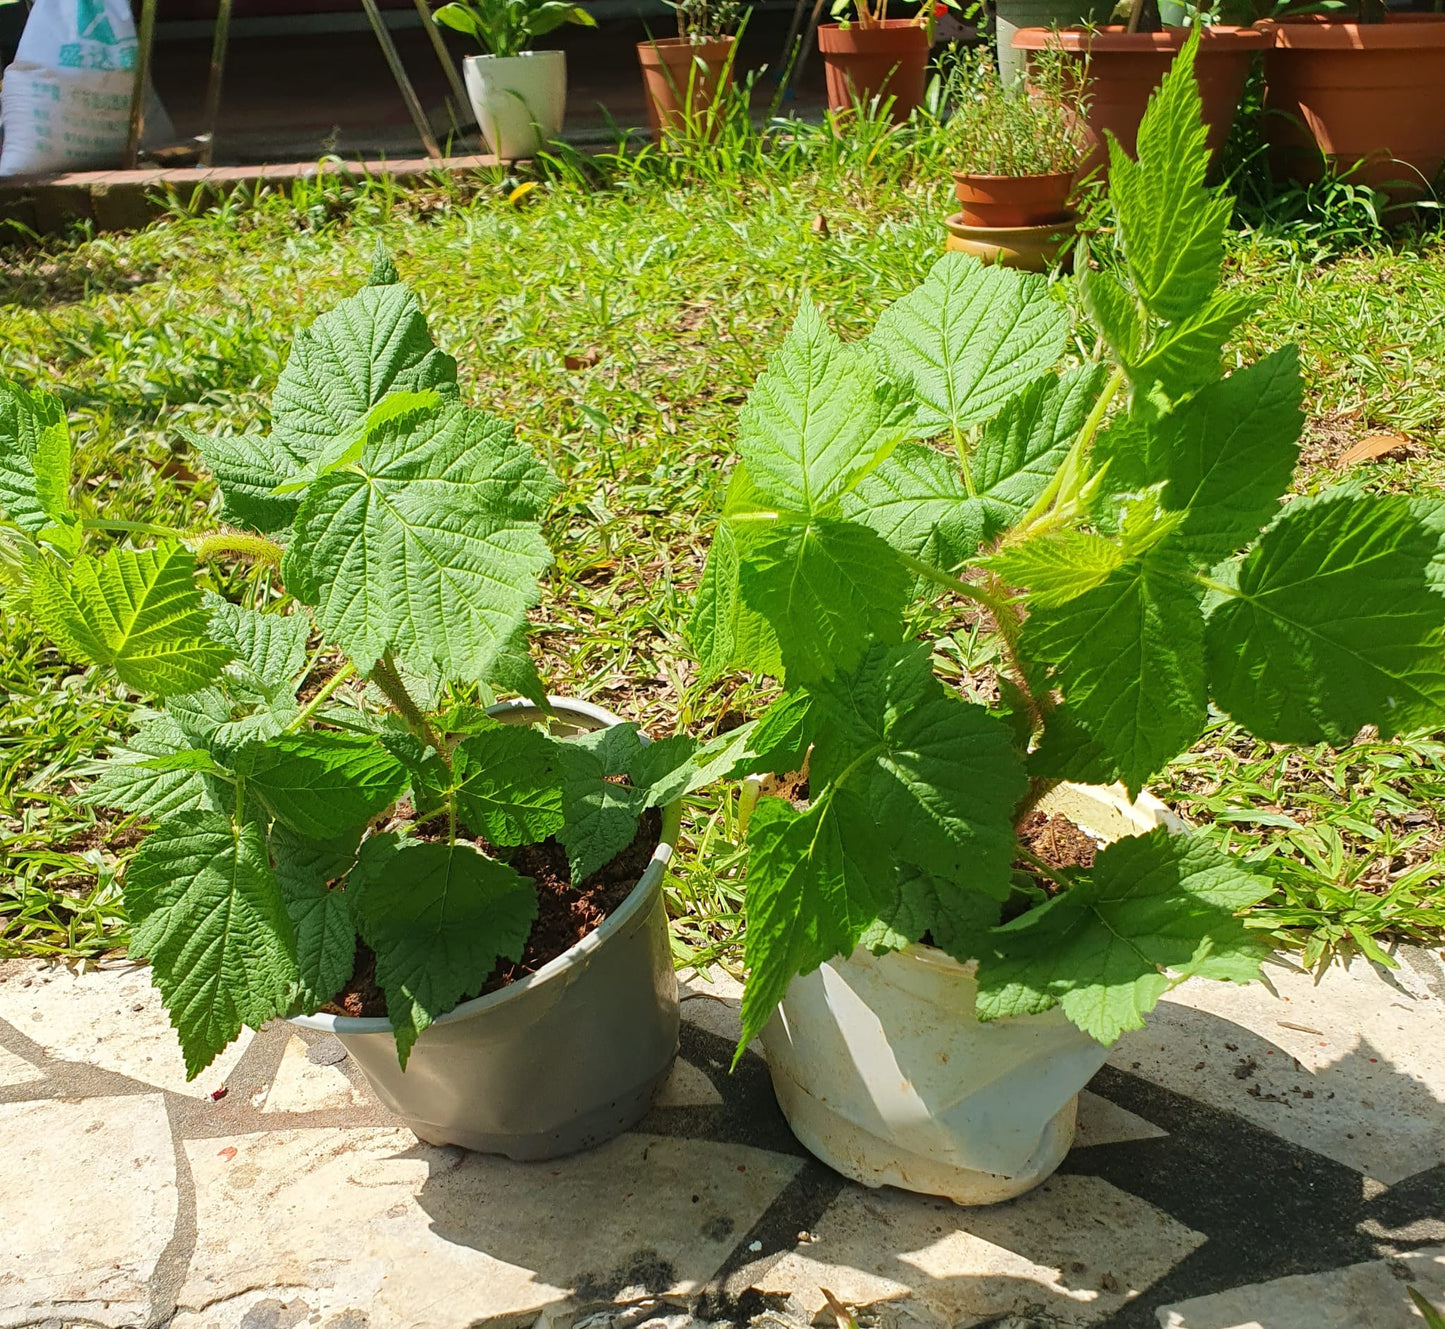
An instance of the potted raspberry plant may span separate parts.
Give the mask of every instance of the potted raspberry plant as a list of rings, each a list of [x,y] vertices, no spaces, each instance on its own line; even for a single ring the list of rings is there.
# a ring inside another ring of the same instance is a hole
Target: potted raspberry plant
[[[741,669],[778,678],[785,688],[757,723],[748,770],[765,778],[749,821],[742,1045],[761,1034],[779,1101],[802,1142],[845,1175],[985,1203],[1024,1191],[1055,1168],[1072,1141],[1074,1099],[1114,1043],[1185,977],[1249,982],[1268,950],[1240,913],[1272,889],[1247,863],[1184,830],[1144,789],[1149,779],[1202,734],[1211,703],[1263,740],[1345,744],[1367,724],[1391,735],[1445,720],[1445,502],[1340,489],[1283,503],[1299,453],[1301,380],[1293,346],[1223,376],[1220,350],[1250,303],[1220,284],[1229,199],[1203,186],[1208,159],[1190,43],[1148,107],[1134,159],[1110,141],[1116,253],[1081,258],[1078,286],[1103,354],[1060,369],[1071,336],[1067,302],[1042,278],[946,253],[919,287],[886,310],[865,342],[843,344],[808,302],[741,411],[735,467],[689,629],[706,678]],[[941,674],[914,615],[943,596],[960,607],[994,671]]]
[[[384,1100],[423,1138],[528,1157],[568,1151],[612,1135],[641,1116],[675,1056],[678,1013],[660,881],[676,830],[675,802],[697,774],[689,739],[647,740],[605,711],[545,695],[526,648],[527,616],[551,557],[539,523],[557,485],[505,422],[461,403],[454,359],[434,346],[415,298],[381,257],[371,284],[299,333],[272,398],[270,433],[191,439],[220,486],[223,524],[186,530],[91,515],[72,500],[67,418],[54,396],[0,386],[0,536],[14,596],[67,661],[106,672],[124,692],[148,700],[134,735],[95,766],[85,799],[153,822],[122,880],[133,954],[148,959],[193,1077],[243,1030],[281,1015],[321,1021],[346,1043]],[[214,571],[239,562],[254,570],[245,606],[208,590]]]

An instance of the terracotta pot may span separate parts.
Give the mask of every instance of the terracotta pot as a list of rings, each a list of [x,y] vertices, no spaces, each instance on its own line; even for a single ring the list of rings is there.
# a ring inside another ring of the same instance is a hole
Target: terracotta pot
[[[1128,33],[1118,25],[1093,31],[1025,29],[1015,34],[1014,45],[1023,50],[1059,49],[1082,60],[1087,54],[1090,72],[1089,134],[1095,145],[1080,171],[1108,167],[1104,131],[1109,129],[1132,156],[1136,151],[1136,135],[1149,99],[1190,35],[1190,30],[1178,28],[1155,33]],[[1245,28],[1215,26],[1204,29],[1196,65],[1210,152],[1217,153],[1227,139],[1255,52],[1268,49],[1274,41],[1271,27]]]
[[[1041,225],[1018,227],[981,227],[966,225],[961,214],[956,214],[945,221],[947,236],[944,248],[967,253],[984,262],[1029,271],[1043,272],[1062,259],[1064,268],[1071,270],[1073,254],[1068,245],[1075,233],[1076,220],[1071,216],[1064,220]]]
[[[639,43],[637,49],[643,75],[649,119],[654,140],[660,142],[665,129],[673,133],[684,132],[690,122],[695,128],[705,128],[709,135],[717,133],[718,119],[705,120],[720,97],[725,97],[732,87],[734,37],[727,37],[712,42],[693,43],[681,38],[665,38]]]
[[[893,97],[892,120],[901,123],[923,102],[929,47],[926,31],[912,20],[886,20],[879,26],[863,27],[854,22],[847,27],[831,23],[818,27],[818,43],[824,59],[829,106],[834,111],[850,110],[856,100]]]
[[[1419,195],[1433,180],[1445,159],[1445,14],[1391,15],[1385,23],[1368,25],[1329,21],[1281,22],[1275,29],[1274,47],[1266,57],[1267,99],[1266,131],[1276,171],[1306,182],[1320,177],[1327,167],[1341,171],[1363,162],[1353,179],[1378,187],[1387,185],[1398,202]]]
[[[954,172],[955,195],[961,206],[959,215],[963,225],[970,227],[1028,227],[1061,222],[1072,216],[1067,201],[1074,182],[1074,172],[1024,176],[989,175]]]

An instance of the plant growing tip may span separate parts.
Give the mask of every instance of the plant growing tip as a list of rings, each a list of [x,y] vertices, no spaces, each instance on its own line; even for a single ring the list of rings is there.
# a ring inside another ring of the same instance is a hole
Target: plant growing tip
[[[880,953],[928,938],[958,960],[976,960],[980,1019],[1035,1013],[1055,1006],[1103,1044],[1136,1027],[1165,991],[1190,975],[1247,982],[1268,950],[1238,913],[1270,892],[1272,883],[1214,847],[1160,830],[1109,844],[1089,868],[1055,872],[1020,850],[1015,827],[1058,782],[1123,783],[1132,793],[1201,735],[1211,703],[1269,742],[1344,743],[1366,724],[1388,735],[1445,719],[1445,503],[1341,491],[1284,502],[1299,451],[1301,383],[1293,346],[1222,377],[1220,351],[1249,305],[1220,284],[1229,199],[1204,185],[1208,160],[1194,68],[1196,32],[1151,100],[1139,132],[1137,160],[1109,141],[1115,243],[1077,282],[1109,363],[1058,368],[1070,339],[1067,307],[1043,279],[945,254],[922,285],[886,310],[864,343],[843,344],[807,301],[739,414],[738,456],[688,629],[705,680],[736,669],[776,676],[786,687],[754,732],[752,771],[783,773],[808,758],[808,804],[761,798],[748,824],[743,1044],[759,1033],[794,978],[862,945]],[[944,687],[909,627],[912,605],[946,593],[985,613],[998,640],[997,700],[986,708]]]

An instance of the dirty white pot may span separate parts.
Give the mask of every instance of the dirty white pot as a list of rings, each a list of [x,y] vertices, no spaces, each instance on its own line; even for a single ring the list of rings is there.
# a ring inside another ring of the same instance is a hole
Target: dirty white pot
[[[1102,1065],[1109,1050],[1076,1028],[1057,1007],[1041,1014],[982,1022],[976,1019],[976,963],[961,964],[933,947],[915,946],[876,958],[862,948],[794,981],[762,1036],[776,1097],[795,1135],[810,1151],[840,1173],[867,1186],[892,1185],[972,1205],[999,1202],[1035,1187],[1056,1169],[1073,1143],[1078,1093]],[[1121,789],[1064,785],[1040,805],[1048,812],[1062,812],[1103,843],[1164,825],[1183,832],[1184,825],[1147,792],[1131,804]]]
[[[540,147],[560,133],[564,118],[566,97],[566,71],[565,52],[558,50],[524,52],[512,57],[468,56],[464,63],[465,84],[481,131],[492,152],[501,159],[512,160],[534,156]]]

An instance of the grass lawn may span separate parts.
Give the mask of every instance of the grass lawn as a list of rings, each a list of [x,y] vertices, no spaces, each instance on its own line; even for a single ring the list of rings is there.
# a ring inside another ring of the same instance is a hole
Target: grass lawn
[[[556,556],[534,637],[551,690],[591,698],[652,729],[710,733],[726,711],[755,714],[765,696],[752,684],[696,689],[682,629],[731,455],[736,409],[808,290],[844,335],[869,327],[880,309],[919,280],[938,253],[951,184],[936,154],[873,137],[842,146],[817,133],[758,170],[684,181],[633,169],[605,192],[563,180],[513,198],[513,180],[405,192],[321,184],[293,202],[272,197],[198,218],[179,214],[136,235],[0,253],[0,373],[63,395],[77,444],[77,500],[89,515],[181,525],[201,518],[217,498],[177,427],[234,432],[265,428],[264,407],[295,329],[364,281],[379,238],[420,296],[438,342],[460,360],[464,398],[510,419],[564,482],[548,531]],[[1258,921],[1317,960],[1335,946],[1372,948],[1374,936],[1445,941],[1445,734],[1315,751],[1259,745],[1222,722],[1154,785],[1186,817],[1261,861],[1280,888],[1256,910]],[[1298,485],[1309,492],[1334,482],[1440,495],[1445,475],[1445,246],[1434,240],[1356,250],[1318,264],[1288,240],[1241,233],[1231,255],[1232,276],[1258,296],[1259,312],[1238,338],[1241,361],[1293,339],[1302,347],[1311,417]],[[116,875],[136,828],[100,813],[62,811],[77,761],[95,756],[128,725],[134,705],[121,687],[64,665],[13,612],[0,618],[0,954],[94,955],[125,940]],[[671,888],[680,955],[725,956],[740,926],[732,792],[697,801]],[[968,620],[944,604],[926,621],[945,667],[978,668]],[[1341,467],[1347,448],[1381,430],[1409,440],[1385,458]]]

